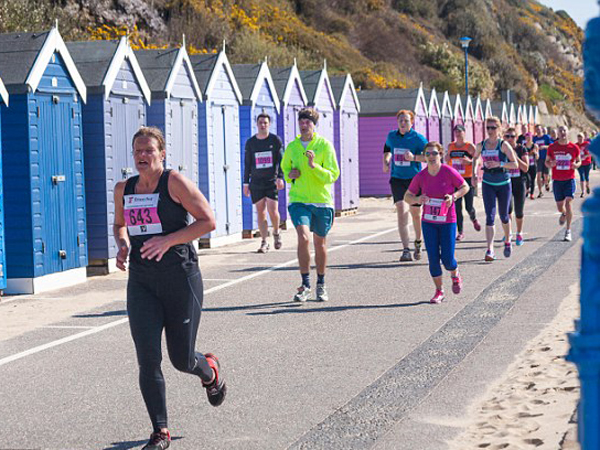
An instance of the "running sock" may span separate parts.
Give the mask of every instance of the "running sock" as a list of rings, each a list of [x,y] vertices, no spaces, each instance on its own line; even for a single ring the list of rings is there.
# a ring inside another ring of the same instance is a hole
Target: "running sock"
[[[317,284],[324,285],[325,283],[325,274],[317,274]]]
[[[304,274],[301,274],[302,280],[302,285],[308,288],[310,288],[310,274],[308,273]]]

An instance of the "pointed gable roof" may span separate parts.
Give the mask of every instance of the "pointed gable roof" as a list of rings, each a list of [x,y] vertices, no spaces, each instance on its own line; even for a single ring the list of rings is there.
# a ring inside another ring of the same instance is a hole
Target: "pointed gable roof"
[[[460,94],[456,94],[451,96],[450,97],[451,104],[453,109],[453,118],[455,119],[459,119],[464,120],[465,118],[465,114]]]
[[[474,113],[474,117],[475,121],[483,121],[485,118],[485,113],[482,101],[480,95],[478,95],[476,101],[475,100]]]
[[[66,44],[69,51],[87,87],[93,91],[104,92],[105,98],[109,96],[119,71],[124,61],[129,61],[137,81],[147,103],[150,104],[150,89],[133,51],[129,45],[126,37],[122,37],[119,41],[88,41],[70,42]]]
[[[296,63],[294,65],[286,68],[276,68],[271,70],[272,75],[276,90],[283,107],[286,107],[289,102],[292,91],[296,82],[298,83],[300,94],[305,105],[308,104],[308,100]]]
[[[166,99],[171,96],[178,75],[181,69],[187,70],[192,86],[194,92],[198,101],[202,101],[202,93],[194,72],[190,58],[184,45],[177,49],[141,50],[134,51],[139,63],[149,80],[150,90],[154,93],[161,93]]]
[[[353,100],[355,104],[357,111],[360,112],[360,104],[352,78],[350,74],[346,74],[345,76],[331,76],[330,81],[334,97],[337,103],[340,108],[346,95],[351,94]]]
[[[305,91],[307,95],[309,105],[315,105],[323,88],[328,89],[332,96],[331,100],[334,108],[336,108],[336,102],[333,96],[331,85],[325,66],[322,70],[300,71],[300,74]]]
[[[463,100],[462,99],[462,103],[464,114],[464,120],[469,120],[474,121],[475,117],[475,111],[472,99],[470,95]]]
[[[60,34],[56,28],[50,29],[52,30],[39,33],[14,33],[0,34],[0,73],[9,92],[24,93],[29,88],[32,93],[36,91],[48,64],[53,54],[58,53],[64,62],[70,77],[81,98],[85,103],[87,90],[82,78]]]
[[[440,107],[440,117],[444,117],[452,119],[453,117],[453,110],[450,98],[447,90],[443,93],[436,93],[437,100]]]
[[[508,110],[506,102],[502,101],[492,101],[491,104],[492,115],[498,117],[503,123],[508,123],[509,119]]]
[[[213,89],[217,79],[218,68],[223,66],[230,81],[237,99],[240,104],[244,101],[232,69],[228,59],[224,51],[222,51],[217,54],[200,54],[190,56],[191,63],[200,88],[204,95],[204,100],[208,99],[212,94]]]
[[[9,95],[7,90],[1,78],[0,79],[0,99],[7,107],[9,103]]]
[[[442,113],[439,102],[437,94],[435,88],[430,90],[426,89],[423,90],[425,97],[428,102],[428,116],[430,117],[433,115],[434,111],[437,112],[437,117],[442,117]]]
[[[515,109],[515,105],[514,103],[510,103],[509,110],[509,116],[508,114],[509,120],[507,121],[511,124],[515,124],[517,121],[517,114]]]
[[[248,103],[253,106],[256,104],[262,85],[266,81],[270,89],[277,112],[279,112],[280,103],[276,88],[267,63],[268,62],[264,61],[259,64],[238,64],[232,66],[233,72],[240,89],[244,103]]]

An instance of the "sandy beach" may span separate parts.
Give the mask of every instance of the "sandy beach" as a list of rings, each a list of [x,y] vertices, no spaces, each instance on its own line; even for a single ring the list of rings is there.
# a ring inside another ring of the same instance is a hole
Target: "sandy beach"
[[[471,406],[468,419],[470,425],[448,445],[451,450],[480,449],[496,450],[503,449],[549,449],[576,450],[580,448],[576,438],[576,424],[571,422],[580,394],[579,381],[575,365],[564,360],[569,347],[566,334],[574,329],[574,321],[579,315],[579,288],[576,284],[571,287],[571,294],[563,300],[555,318],[516,358],[501,378],[491,386],[481,399]]]

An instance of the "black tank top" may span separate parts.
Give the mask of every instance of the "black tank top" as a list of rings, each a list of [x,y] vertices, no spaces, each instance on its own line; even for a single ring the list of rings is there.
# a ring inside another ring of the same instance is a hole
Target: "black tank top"
[[[130,261],[130,267],[133,271],[137,268],[164,268],[174,266],[192,267],[197,265],[197,254],[194,247],[191,243],[179,244],[172,247],[164,254],[160,262],[154,260],[142,259],[140,251],[144,242],[155,236],[165,236],[186,227],[188,223],[188,212],[181,204],[177,203],[171,198],[168,188],[168,182],[171,170],[164,170],[156,188],[152,194],[135,194],[135,188],[139,180],[139,176],[132,177],[127,180],[124,191],[124,212],[131,244]],[[143,201],[154,200],[156,204],[146,203],[141,207],[132,209],[127,206],[133,202],[133,196]]]

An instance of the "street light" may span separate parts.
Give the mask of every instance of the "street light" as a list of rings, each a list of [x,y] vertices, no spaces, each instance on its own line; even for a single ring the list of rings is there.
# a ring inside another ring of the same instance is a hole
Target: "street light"
[[[469,94],[468,77],[468,49],[469,45],[472,40],[470,37],[464,37],[460,38],[461,45],[464,50],[465,56],[465,96],[467,99]]]

